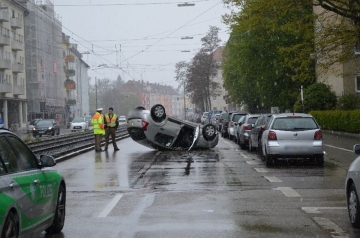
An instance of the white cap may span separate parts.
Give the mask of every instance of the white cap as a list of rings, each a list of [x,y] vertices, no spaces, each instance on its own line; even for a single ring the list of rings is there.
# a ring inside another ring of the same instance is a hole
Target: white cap
[[[98,108],[97,111],[103,111],[103,108]]]

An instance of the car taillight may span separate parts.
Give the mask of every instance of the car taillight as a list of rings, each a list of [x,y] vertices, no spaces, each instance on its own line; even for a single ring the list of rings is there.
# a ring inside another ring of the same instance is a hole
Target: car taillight
[[[142,127],[143,131],[146,131],[149,124],[149,123],[143,120],[142,123]]]
[[[268,135],[268,140],[277,140],[277,137],[275,132],[274,131],[270,131]]]
[[[248,125],[244,125],[244,130],[251,130],[251,127]]]
[[[319,130],[315,132],[314,136],[314,140],[322,140],[322,134],[320,130]]]

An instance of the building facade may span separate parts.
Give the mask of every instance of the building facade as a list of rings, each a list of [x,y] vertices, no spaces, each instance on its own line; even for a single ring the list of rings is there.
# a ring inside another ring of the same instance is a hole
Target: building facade
[[[14,125],[17,127],[25,127],[27,122],[27,102],[26,104],[27,97],[26,84],[25,57],[24,38],[25,32],[24,23],[24,19],[28,14],[27,9],[15,1],[10,1],[0,0],[0,118],[4,121],[5,127],[10,128]]]

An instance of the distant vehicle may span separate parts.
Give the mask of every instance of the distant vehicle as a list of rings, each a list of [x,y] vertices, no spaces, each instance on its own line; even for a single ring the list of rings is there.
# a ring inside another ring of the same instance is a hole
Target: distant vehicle
[[[121,117],[120,115],[118,121],[121,122],[126,122],[126,116],[125,115],[121,115]]]
[[[70,126],[70,130],[71,132],[80,131],[85,131],[89,129],[88,122],[87,122],[85,117],[76,117],[71,121]]]
[[[201,118],[201,123],[202,125],[206,124],[208,120],[208,116],[209,112],[204,112]]]
[[[89,128],[91,125],[91,121],[92,117],[89,115],[85,115],[87,116],[84,116],[86,122],[87,122]]]
[[[237,142],[242,150],[248,147],[249,143],[250,133],[252,128],[252,124],[256,121],[259,116],[258,114],[248,114],[250,115],[246,115],[241,126],[240,125],[237,134],[238,132],[238,138]]]
[[[282,113],[280,114],[273,114],[272,117],[266,126],[266,128],[262,135],[261,143],[262,153],[262,158],[266,163],[267,166],[271,166],[275,160],[285,158],[309,158],[309,159],[317,162],[319,166],[324,166],[324,154],[322,133],[320,127],[314,118],[310,114],[298,113]]]
[[[345,187],[347,202],[347,206],[349,218],[351,223],[353,227],[360,228],[360,199],[358,191],[360,191],[360,156],[360,144],[355,144],[353,148],[354,153],[359,156],[351,163],[351,164],[348,169],[345,182]]]
[[[27,132],[29,134],[33,132],[33,129],[38,121],[42,119],[34,119],[32,120],[28,123]]]
[[[246,112],[235,112],[231,114],[230,117],[228,125],[227,133],[230,140],[233,140],[235,136],[235,126],[237,125],[237,121],[243,116],[249,114]]]
[[[59,233],[63,228],[65,221],[66,195],[66,187],[64,177],[57,171],[51,168],[56,165],[55,159],[49,155],[40,155],[39,159],[17,135],[4,129],[0,129],[0,231],[1,238],[14,237],[39,237],[41,232],[54,233]]]
[[[257,119],[253,125],[252,124],[250,133],[249,142],[249,150],[252,151],[257,148],[257,152],[261,155],[261,140],[262,134],[266,127],[266,125],[270,119],[272,115],[273,114],[261,114]]]
[[[207,124],[203,126],[192,123],[184,120],[180,120],[166,115],[164,107],[160,104],[156,104],[149,111],[142,107],[139,107],[129,112],[127,119],[127,129],[132,139],[137,142],[147,147],[162,150],[179,150],[202,149],[207,149],[215,147],[218,143],[219,137],[217,132],[215,126],[211,124]]]
[[[53,119],[44,119],[38,121],[32,131],[34,137],[36,137],[38,135],[40,137],[43,135],[49,135],[54,136],[55,134],[58,135],[60,134],[60,128],[56,121]]]

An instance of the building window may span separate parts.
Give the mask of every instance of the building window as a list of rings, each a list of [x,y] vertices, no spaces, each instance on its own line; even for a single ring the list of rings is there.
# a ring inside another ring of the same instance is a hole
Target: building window
[[[356,92],[360,92],[360,75],[357,75],[355,79],[355,84]]]
[[[213,96],[213,100],[216,100],[216,96]]]

